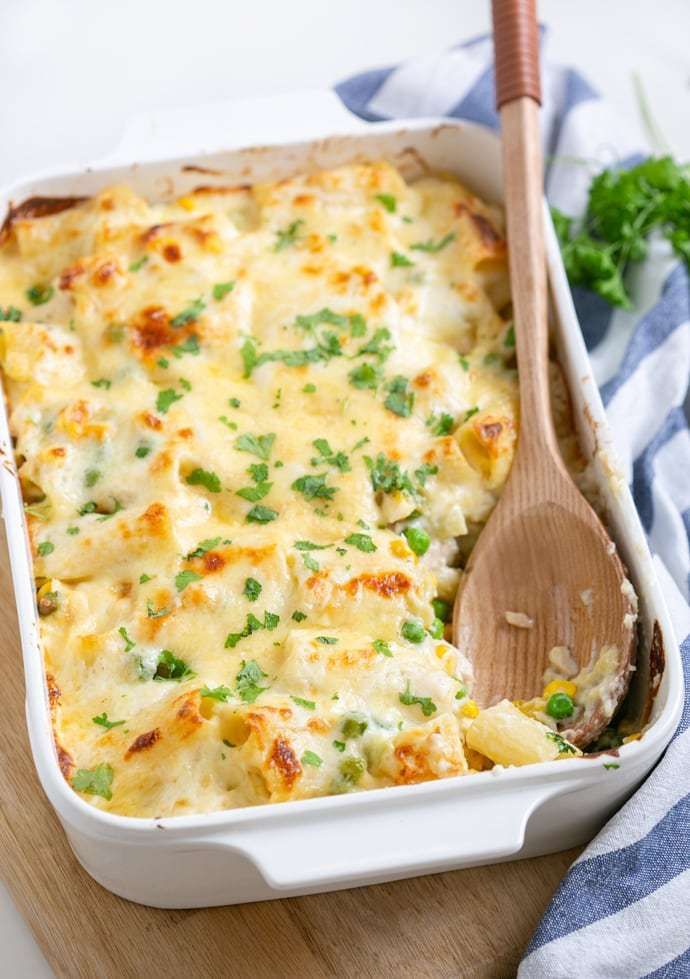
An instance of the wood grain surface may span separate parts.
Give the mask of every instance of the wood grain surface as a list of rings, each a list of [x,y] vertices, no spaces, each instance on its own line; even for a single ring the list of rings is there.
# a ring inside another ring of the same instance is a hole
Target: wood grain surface
[[[80,868],[40,787],[33,766],[25,727],[23,674],[3,529],[0,539],[0,647],[3,663],[0,697],[0,872],[57,976],[82,979],[172,979],[194,975],[210,979],[250,976],[254,979],[286,977],[466,977],[470,979],[496,979],[513,976],[522,951],[558,883],[578,851],[335,893],[215,909],[169,911],[145,908],[127,902],[102,889]]]

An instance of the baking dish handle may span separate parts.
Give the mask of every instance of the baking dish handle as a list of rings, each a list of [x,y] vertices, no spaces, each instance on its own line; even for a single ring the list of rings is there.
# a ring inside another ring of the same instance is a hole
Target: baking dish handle
[[[116,149],[106,157],[98,161],[99,166],[114,167],[179,156],[183,151],[187,156],[234,149],[255,144],[289,142],[315,138],[334,131],[344,134],[359,132],[368,125],[349,111],[334,92],[326,89],[297,91],[264,97],[221,101],[194,106],[139,114],[130,120]]]
[[[358,807],[334,806],[329,813],[310,814],[305,808],[298,815],[286,811],[282,821],[249,824],[213,840],[213,845],[241,852],[255,864],[268,886],[277,891],[302,892],[388,880],[491,862],[517,854],[523,846],[527,822],[531,813],[553,793],[543,787],[513,788],[502,798],[482,791],[471,794],[438,793],[436,798],[392,799],[387,806],[380,797],[362,808],[362,797],[357,796]]]

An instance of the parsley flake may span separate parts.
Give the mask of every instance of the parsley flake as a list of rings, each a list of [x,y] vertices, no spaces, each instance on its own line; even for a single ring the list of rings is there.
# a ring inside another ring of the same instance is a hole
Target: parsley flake
[[[191,570],[182,570],[175,577],[175,585],[178,592],[184,591],[188,585],[201,579],[201,575]]]
[[[216,473],[199,468],[195,468],[186,478],[186,483],[190,485],[202,485],[208,492],[215,493],[221,493],[221,486],[220,479]]]
[[[234,289],[235,284],[234,280],[221,283],[214,284],[212,291],[213,297],[216,301],[220,301]]]
[[[355,547],[361,551],[367,553],[372,553],[376,551],[377,547],[371,537],[365,534],[359,533],[352,533],[345,539],[344,543]]]
[[[178,328],[197,320],[206,307],[205,301],[200,297],[190,303],[190,305],[169,321],[172,328]]]
[[[399,699],[402,704],[407,706],[418,705],[421,707],[423,715],[428,717],[434,714],[438,709],[430,697],[419,697],[411,693],[409,680],[408,680],[405,691],[399,694]]]
[[[112,793],[111,789],[114,775],[113,767],[106,763],[100,763],[93,769],[78,769],[74,775],[71,782],[73,788],[82,793],[100,796],[108,801],[112,799]]]
[[[118,726],[126,724],[126,720],[110,721],[106,712],[104,712],[91,718],[92,722],[105,728],[108,730]]]
[[[456,237],[455,233],[450,232],[437,242],[430,239],[425,242],[418,242],[410,245],[410,249],[430,253],[438,253],[454,240]]]
[[[173,388],[169,388],[158,392],[156,403],[156,410],[161,413],[166,414],[173,403],[181,399],[183,395],[177,393]]]
[[[316,702],[296,696],[290,695],[293,702],[299,706],[309,710],[316,710]]]
[[[262,588],[261,583],[252,577],[245,578],[244,589],[244,594],[249,601],[253,602],[257,600],[261,594]]]

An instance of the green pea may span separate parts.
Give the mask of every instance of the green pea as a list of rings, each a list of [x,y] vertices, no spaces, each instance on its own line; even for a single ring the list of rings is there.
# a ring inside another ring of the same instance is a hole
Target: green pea
[[[343,735],[346,739],[360,737],[365,731],[368,725],[367,721],[360,715],[349,715],[344,721],[341,729]]]
[[[404,622],[401,629],[402,636],[410,642],[417,644],[422,643],[425,637],[425,630],[422,622],[418,619],[409,619]]]
[[[572,715],[575,707],[573,699],[568,694],[561,692],[556,692],[548,700],[546,706],[546,713],[555,719],[562,719]]]
[[[339,767],[340,773],[346,781],[353,784],[358,782],[366,769],[365,761],[359,757],[351,756],[342,760]]]
[[[404,529],[403,533],[411,550],[418,556],[424,555],[429,548],[431,541],[429,534],[421,528],[412,526]]]
[[[442,620],[438,618],[435,618],[434,621],[428,631],[430,636],[435,639],[439,639],[443,638],[444,632],[444,624]]]
[[[450,621],[452,613],[452,604],[440,598],[435,598],[432,602],[432,606],[436,617],[445,623]]]

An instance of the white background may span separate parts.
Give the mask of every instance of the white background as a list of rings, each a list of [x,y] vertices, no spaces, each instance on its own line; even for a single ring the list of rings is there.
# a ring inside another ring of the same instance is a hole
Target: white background
[[[174,0],[0,0],[0,184],[53,166],[83,164],[112,152],[133,114],[223,100],[329,86],[344,77],[369,67],[390,65],[416,54],[429,54],[489,28],[489,0],[248,0],[195,0],[183,4]],[[554,61],[576,65],[634,126],[638,118],[631,77],[634,71],[640,75],[656,120],[676,156],[690,160],[690,0],[539,0],[540,18],[548,27],[547,56]],[[27,929],[0,884],[0,946],[3,958],[2,973],[17,979],[42,979],[51,975]]]

